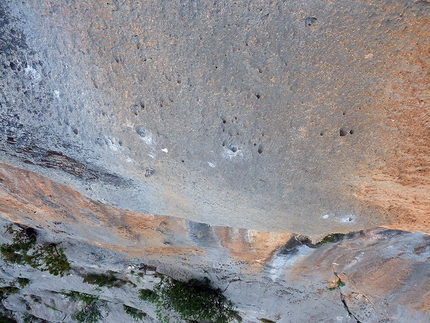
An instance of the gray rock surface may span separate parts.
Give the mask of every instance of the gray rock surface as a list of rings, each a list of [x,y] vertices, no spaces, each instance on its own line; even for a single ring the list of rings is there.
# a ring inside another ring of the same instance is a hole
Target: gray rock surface
[[[73,265],[71,275],[60,278],[24,265],[9,265],[0,260],[0,289],[16,283],[17,277],[29,278],[32,284],[1,300],[1,310],[23,323],[26,314],[33,322],[72,322],[72,315],[84,305],[72,301],[58,292],[72,290],[95,295],[107,303],[103,308],[104,322],[132,322],[123,309],[123,303],[146,312],[145,322],[157,322],[154,306],[138,299],[138,288],[153,288],[159,273],[183,280],[207,276],[234,302],[241,317],[248,322],[426,322],[430,320],[428,283],[430,206],[430,96],[430,6],[428,1],[390,0],[231,1],[34,0],[0,0],[0,228],[11,223],[36,229],[39,242],[60,244]],[[119,288],[97,288],[81,281],[85,273],[104,273],[110,270],[131,282]],[[3,233],[0,243],[9,243],[12,236]],[[145,265],[155,266],[157,271],[144,272]]]
[[[20,322],[24,315],[32,315],[50,322],[71,322],[73,314],[82,309],[82,302],[72,302],[60,292],[76,291],[96,296],[107,303],[102,306],[104,322],[132,322],[121,307],[124,304],[148,313],[145,321],[157,321],[153,304],[141,301],[138,297],[140,288],[152,288],[159,278],[157,272],[181,280],[207,277],[231,299],[243,321],[258,323],[262,319],[280,322],[422,322],[428,321],[430,310],[428,280],[430,253],[428,235],[397,230],[376,229],[357,232],[344,236],[340,234],[327,236],[317,244],[305,236],[214,226],[173,217],[149,215],[120,210],[89,199],[68,187],[49,180],[37,174],[2,164],[0,171],[0,229],[13,222],[15,229],[26,227],[34,228],[38,244],[55,244],[64,251],[72,267],[70,274],[60,278],[27,266],[5,263],[3,253],[0,259],[0,296],[11,283],[16,284],[18,277],[28,278],[32,282],[15,293],[3,298],[1,304]],[[120,287],[100,287],[83,282],[83,276],[89,273],[108,274],[114,272],[116,277],[130,282]],[[10,243],[12,235],[6,232],[0,236],[0,244]]]
[[[394,151],[407,133],[387,124],[397,111],[386,103],[390,96],[398,96],[392,76],[400,62],[393,62],[393,54],[407,49],[425,61],[426,54],[417,54],[404,39],[426,44],[422,36],[410,32],[399,37],[414,21],[425,31],[430,8],[427,3],[410,1],[294,1],[274,2],[258,1],[220,2],[172,1],[31,1],[2,2],[1,98],[2,158],[64,183],[93,198],[121,208],[140,212],[171,215],[211,224],[264,230],[296,232],[314,236],[374,227],[388,222],[386,210],[360,197],[361,185],[368,183],[372,174],[397,161]],[[413,69],[405,60],[404,71]]]
[[[192,265],[186,267],[175,265],[164,266],[163,261],[156,261],[157,272],[170,275],[178,279],[189,277],[209,277],[215,286],[221,288],[226,296],[234,302],[235,308],[245,322],[258,322],[263,319],[279,322],[299,323],[304,322],[424,322],[429,319],[428,283],[429,237],[421,234],[413,234],[400,231],[374,230],[350,235],[340,241],[310,248],[300,243],[289,249],[282,248],[275,252],[272,258],[258,272],[249,272],[250,263],[240,262],[234,265],[224,257],[220,258],[214,253],[208,253],[201,257],[194,257]],[[125,254],[106,249],[67,237],[67,242],[61,242],[64,234],[57,234],[54,240],[64,248],[73,268],[69,276],[57,277],[27,266],[6,264],[2,259],[0,276],[2,283],[7,285],[19,276],[30,280],[30,284],[2,301],[3,308],[14,313],[13,317],[20,323],[26,317],[38,318],[50,322],[74,322],[72,315],[83,307],[82,302],[72,301],[63,294],[75,291],[95,296],[106,303],[100,307],[104,318],[99,322],[133,322],[132,318],[123,311],[123,304],[148,313],[143,322],[156,322],[155,305],[139,299],[139,289],[151,289],[159,280],[154,271],[145,270],[141,262],[145,257],[128,259]],[[83,282],[83,275],[90,273],[107,274],[111,270],[117,278],[127,280],[127,284],[120,287],[100,287]],[[11,238],[4,235],[1,242],[8,243]],[[43,240],[44,228],[37,233]],[[223,253],[222,248],[214,247],[219,253]],[[1,226],[7,225],[9,221],[2,221]]]

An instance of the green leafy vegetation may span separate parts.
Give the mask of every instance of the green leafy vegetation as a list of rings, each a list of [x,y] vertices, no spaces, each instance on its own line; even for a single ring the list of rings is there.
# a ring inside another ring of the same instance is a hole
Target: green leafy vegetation
[[[260,318],[259,320],[263,323],[275,323],[277,322],[264,318]]]
[[[10,318],[7,314],[3,313],[0,312],[0,323],[17,323],[17,321],[11,317]]]
[[[331,290],[336,290],[334,289],[339,288],[345,286],[345,283],[344,283],[336,272],[334,272],[334,274],[336,277],[336,281],[333,283],[332,284],[330,288],[328,289]]]
[[[155,272],[154,276],[162,279],[156,284],[153,290],[141,289],[139,293],[139,299],[155,304],[157,317],[162,323],[179,322],[197,322],[228,323],[234,320],[241,321],[241,319],[233,308],[233,303],[225,297],[220,289],[213,288],[208,277],[201,281],[194,279],[184,282],[171,278]],[[12,236],[12,242],[0,245],[0,250],[3,260],[7,263],[27,265],[42,271],[47,271],[54,275],[63,276],[71,270],[71,266],[62,248],[59,248],[57,244],[43,244],[37,243],[37,232],[32,228],[19,225],[8,225],[5,232]],[[78,303],[78,310],[70,317],[79,323],[96,323],[108,315],[107,302],[94,295],[72,291],[66,292],[61,292],[72,301]],[[83,276],[83,281],[101,287],[120,287],[128,283],[137,286],[127,279],[118,278],[114,272],[108,271],[107,273],[99,274],[91,273]],[[16,280],[0,288],[0,301],[6,299],[9,295],[18,293],[20,289],[27,286],[32,282],[27,278],[19,276]],[[142,321],[147,315],[144,311],[124,304],[123,311],[136,321]],[[41,303],[55,311],[59,311],[55,307],[41,301],[40,297],[33,295],[29,297],[36,303]],[[143,278],[146,269],[156,271],[156,267],[144,265],[141,269],[145,270],[136,274],[136,278]],[[27,313],[20,319],[25,322],[33,322],[33,316]],[[10,317],[0,317],[0,322],[10,322]],[[31,312],[31,306],[27,304],[27,310]],[[262,321],[262,323],[275,323],[271,321]],[[0,284],[6,284],[4,278]]]
[[[333,233],[335,234],[330,234],[324,237],[321,241],[316,244],[319,245],[320,245],[328,243],[332,243],[337,242],[341,240],[345,237],[345,234],[337,233]]]
[[[138,309],[128,306],[124,304],[123,307],[124,311],[136,321],[139,321],[148,315],[146,313]]]
[[[19,288],[13,285],[9,286],[6,286],[0,287],[0,300],[2,300],[8,297],[9,295],[16,294],[19,292]]]
[[[138,292],[140,293],[139,297],[141,300],[149,302],[154,303],[156,302],[158,298],[157,299],[157,294],[151,290],[147,289],[142,289]]]
[[[37,257],[41,260],[37,268],[43,271],[47,271],[51,274],[59,276],[63,276],[69,272],[71,268],[71,266],[62,248],[57,248],[56,244],[49,244],[38,247],[39,253]]]
[[[16,294],[18,293],[20,289],[19,288],[15,286],[15,282],[11,282],[9,286],[6,286],[0,287],[0,301],[1,301],[7,298],[9,295]]]
[[[11,263],[22,264],[26,264],[30,262],[30,258],[27,254],[36,244],[36,233],[29,228],[21,228],[17,231],[14,231],[12,225],[8,225],[5,232],[13,236],[13,240],[11,244],[2,244],[0,247],[0,251],[2,255],[5,262]]]
[[[18,276],[17,281],[21,288],[25,288],[26,286],[30,284],[30,279],[21,277],[19,277]]]
[[[336,284],[338,287],[342,287],[346,285],[344,284],[346,283],[342,282],[339,278],[336,283]]]
[[[5,262],[10,263],[26,265],[29,265],[42,271],[47,271],[51,274],[61,276],[63,276],[69,272],[71,268],[71,266],[62,248],[57,248],[57,244],[36,244],[36,233],[34,229],[27,227],[20,227],[16,230],[13,229],[12,225],[8,225],[5,232],[13,236],[13,241],[9,244],[2,244],[0,247],[0,251]]]
[[[0,305],[0,323],[17,323],[17,322],[14,317],[14,312],[5,308],[5,307],[1,302]]]
[[[58,311],[58,309],[53,306],[50,305],[46,303],[44,303],[45,306],[55,311]]]
[[[32,302],[39,303],[41,302],[41,298],[38,296],[34,295],[30,295],[30,298],[34,301]]]
[[[192,279],[187,282],[179,281],[163,275],[161,281],[155,286],[153,291],[145,290],[140,290],[140,299],[150,301],[156,305],[156,313],[159,320],[165,323],[169,323],[172,321],[196,321],[200,322],[205,321],[216,323],[227,323],[232,321],[238,317],[237,313],[233,308],[233,303],[223,295],[220,289],[211,288],[210,281],[207,277],[202,281]]]
[[[108,274],[88,274],[83,277],[83,281],[88,283],[97,285],[101,287],[105,286],[108,287],[120,287],[126,284],[127,282],[128,281],[122,279],[118,279],[112,272],[108,272]]]
[[[72,315],[72,319],[76,320],[79,323],[95,323],[102,319],[103,319],[102,311],[106,306],[106,301],[100,300],[98,296],[78,292],[74,291],[67,292],[69,293],[63,292],[62,294],[68,297],[71,301],[76,302],[83,302],[83,307]]]

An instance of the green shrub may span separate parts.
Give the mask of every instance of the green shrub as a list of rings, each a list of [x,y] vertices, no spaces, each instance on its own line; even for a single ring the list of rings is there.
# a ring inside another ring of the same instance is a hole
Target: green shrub
[[[85,306],[82,309],[76,312],[72,315],[72,319],[73,319],[80,323],[96,323],[102,319],[103,317],[100,310],[99,306],[96,304],[93,304]]]
[[[108,275],[104,274],[89,274],[85,275],[83,281],[88,283],[97,285],[101,287],[105,286],[108,287],[120,287],[126,284],[127,282],[126,280],[118,279],[118,278],[114,276],[112,272],[108,272]]]
[[[156,308],[157,318],[163,322],[168,323],[172,320],[177,321],[199,321],[197,322],[207,321],[217,323],[227,323],[233,321],[237,316],[237,312],[233,310],[233,304],[222,293],[220,289],[215,289],[210,286],[210,281],[207,277],[202,281],[192,279],[187,282],[183,282],[167,277],[163,277],[161,281],[154,288],[155,296],[146,292],[146,296],[156,304]]]
[[[0,301],[4,300],[5,299],[10,295],[18,293],[20,289],[14,285],[14,282],[13,282],[8,286],[0,287]]]
[[[346,285],[344,284],[346,283],[342,282],[339,278],[336,283],[336,284],[338,287],[342,287]]]
[[[5,262],[19,264],[26,264],[43,271],[47,271],[52,274],[55,275],[63,276],[69,272],[71,268],[71,266],[62,248],[57,248],[57,244],[50,244],[36,245],[36,232],[31,228],[27,227],[23,228],[21,227],[17,230],[13,229],[11,224],[6,227],[6,232],[13,236],[13,242],[10,244],[4,244],[0,246],[0,251]]]
[[[129,315],[136,321],[142,320],[143,318],[147,316],[148,315],[144,312],[135,308],[128,306],[124,304],[123,307],[124,311]]]
[[[156,302],[158,298],[156,293],[151,290],[147,289],[142,289],[138,292],[140,292],[139,298],[144,301],[151,302],[151,303],[155,303]]]
[[[51,275],[63,276],[69,272],[71,268],[70,262],[68,260],[62,248],[57,249],[57,246],[54,244],[47,244],[39,247],[39,251],[42,258],[42,264],[38,268],[43,271],[48,271]]]
[[[25,229],[21,228],[17,231],[13,229],[12,225],[7,225],[5,232],[13,236],[13,242],[10,244],[1,244],[0,249],[1,253],[5,262],[21,264],[26,264],[29,260],[26,254],[36,245],[36,234],[28,228]]]
[[[339,233],[333,233],[335,234],[330,234],[324,237],[321,241],[316,244],[317,246],[328,243],[332,243],[337,242],[341,240],[345,237],[345,234]]]
[[[17,321],[11,317],[10,318],[7,314],[3,313],[0,312],[0,323],[17,323]]]
[[[72,315],[72,319],[76,320],[79,323],[95,323],[103,318],[101,311],[106,305],[106,301],[100,299],[96,296],[84,293],[76,292],[77,291],[72,291],[68,293],[64,292],[62,294],[68,297],[71,301],[76,302],[80,301],[84,303],[83,307]]]
[[[275,323],[277,322],[264,318],[260,318],[259,320],[263,323]]]
[[[30,284],[30,279],[22,277],[19,277],[18,276],[17,281],[21,288],[23,288]]]

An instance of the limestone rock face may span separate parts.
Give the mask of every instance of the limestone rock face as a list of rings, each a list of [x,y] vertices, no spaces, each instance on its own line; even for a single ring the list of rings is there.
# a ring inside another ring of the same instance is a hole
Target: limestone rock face
[[[38,243],[55,244],[64,250],[72,266],[70,274],[62,278],[27,266],[5,263],[2,258],[0,276],[4,285],[12,284],[18,277],[28,279],[30,283],[2,301],[3,310],[12,311],[17,320],[27,317],[38,318],[51,322],[74,322],[73,315],[82,308],[82,303],[72,301],[64,295],[72,291],[92,295],[103,301],[102,322],[130,322],[134,321],[124,312],[123,304],[147,313],[145,321],[152,322],[156,317],[154,305],[139,299],[139,290],[151,288],[159,281],[157,275],[162,274],[182,280],[207,277],[232,300],[238,313],[245,321],[258,322],[264,319],[279,322],[424,322],[430,319],[428,275],[428,266],[430,259],[430,237],[421,233],[413,233],[397,230],[376,229],[341,235],[330,235],[317,244],[304,236],[215,226],[166,216],[148,215],[117,209],[92,200],[66,186],[54,182],[37,174],[3,164],[0,173],[1,229],[11,223],[36,229]],[[88,273],[106,274],[115,273],[116,277],[128,283],[115,287],[99,287],[82,281]],[[11,234],[3,233],[0,243],[11,243]]]
[[[271,231],[287,231],[316,236],[334,232],[345,232],[392,223],[408,229],[426,230],[429,207],[428,145],[429,127],[428,69],[429,51],[429,5],[421,1],[313,1],[259,2],[93,1],[10,1],[2,5],[2,131],[1,149],[8,160],[64,183],[95,199],[132,211],[170,215],[211,224]]]
[[[138,300],[138,288],[152,288],[158,272],[179,279],[208,276],[236,305],[242,319],[252,322],[425,322],[429,320],[428,280],[430,215],[430,5],[428,1],[386,0],[237,1],[55,0],[0,1],[0,204],[1,226],[31,227],[42,242],[61,245],[72,262],[72,276],[57,278],[25,266],[2,263],[1,276],[6,285],[21,275],[33,283],[1,301],[4,309],[50,322],[70,321],[79,305],[58,294],[65,288],[96,295],[107,302],[104,322],[130,322],[121,304],[146,310],[148,322],[156,319],[154,306]],[[85,273],[110,271],[133,283],[121,288],[98,290],[81,281]],[[134,274],[149,264],[157,272]],[[5,233],[2,244],[13,239]]]

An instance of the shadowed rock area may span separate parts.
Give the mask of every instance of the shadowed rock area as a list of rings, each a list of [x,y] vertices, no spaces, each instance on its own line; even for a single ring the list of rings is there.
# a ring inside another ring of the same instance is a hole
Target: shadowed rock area
[[[428,238],[430,223],[430,3],[426,1],[387,0],[379,1],[153,1],[13,0],[0,3],[0,212],[3,228],[12,223],[15,231],[24,226],[37,231],[37,241],[63,247],[72,264],[71,274],[60,278],[21,264],[2,263],[2,283],[8,286],[20,275],[33,281],[31,285],[2,299],[3,308],[16,313],[14,319],[21,322],[25,313],[33,315],[33,321],[70,322],[77,305],[58,292],[73,285],[76,291],[99,296],[108,303],[103,322],[131,322],[121,305],[144,309],[148,321],[157,320],[154,306],[138,300],[138,288],[152,288],[161,274],[181,280],[206,276],[232,300],[244,322],[424,322],[429,320],[428,269]],[[81,280],[86,273],[111,271],[134,283],[101,293]],[[30,305],[30,295],[49,300],[48,305]],[[135,276],[143,265],[156,268],[149,275]],[[5,233],[2,244],[10,243],[12,237]]]

